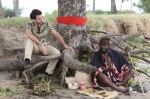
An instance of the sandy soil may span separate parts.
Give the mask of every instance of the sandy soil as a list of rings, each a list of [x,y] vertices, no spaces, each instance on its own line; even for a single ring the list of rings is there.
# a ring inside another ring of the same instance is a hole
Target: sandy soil
[[[52,80],[51,84],[52,88],[56,90],[56,93],[53,94],[53,96],[48,95],[50,96],[40,97],[36,96],[27,94],[30,90],[31,89],[26,89],[23,85],[19,85],[19,84],[21,81],[21,79],[17,79],[11,78],[12,74],[11,72],[0,72],[0,87],[9,87],[14,90],[21,90],[19,91],[23,94],[19,95],[11,95],[6,97],[2,97],[1,95],[0,99],[96,99],[85,95],[82,95],[76,92],[80,90],[81,89],[75,90],[69,90],[65,87],[62,87],[61,89],[60,83],[60,79],[56,78],[52,79]],[[4,44],[3,46],[5,49],[6,50],[16,49],[23,48],[25,38],[26,38],[25,34],[21,31],[18,31],[20,30],[14,28],[10,28],[10,30],[4,30],[5,36]],[[145,92],[145,98],[142,94],[142,93],[137,92],[130,95],[119,94],[119,96],[115,98],[118,99],[142,99],[140,98],[150,99],[150,80],[147,76],[143,75],[140,75],[140,80],[146,84],[144,86],[149,90],[146,94]],[[138,68],[142,68],[147,67],[150,65],[145,63],[144,63],[141,61],[138,65],[137,69]],[[136,79],[135,77],[135,81],[137,81]]]
[[[11,95],[6,97],[2,97],[1,95],[0,99],[96,99],[98,98],[93,98],[86,95],[80,94],[76,92],[80,90],[81,89],[75,90],[68,90],[67,88],[63,87],[60,86],[60,79],[56,78],[53,78],[51,84],[52,88],[57,92],[52,94],[54,95],[53,96],[49,95],[44,97],[40,97],[33,95],[26,94],[31,90],[26,88],[25,89],[24,85],[19,85],[19,84],[21,81],[21,79],[15,79],[10,77],[12,76],[11,72],[0,72],[0,85],[1,87],[5,87],[9,86],[11,89],[16,90],[16,89],[21,91],[22,91],[22,94],[18,95]],[[144,74],[140,74],[140,78],[141,82],[144,82],[144,88],[145,86],[148,90],[147,94],[146,92],[144,97],[143,94],[138,92],[135,92],[130,95],[125,95],[121,93],[114,99],[150,99],[150,79],[146,76]],[[149,66],[150,65],[142,62],[140,62],[139,64],[138,62],[138,67],[136,68],[145,68]],[[137,81],[137,79],[135,76],[135,81]]]

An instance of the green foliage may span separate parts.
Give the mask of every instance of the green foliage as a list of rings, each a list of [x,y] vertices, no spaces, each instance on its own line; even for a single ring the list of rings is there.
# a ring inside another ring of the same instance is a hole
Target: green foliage
[[[12,18],[6,18],[2,20],[0,20],[0,28],[6,28],[15,27],[19,28],[17,27],[21,28],[19,27],[24,27],[24,29],[27,23],[28,21],[29,23],[30,19],[29,17],[18,17],[20,18],[16,17],[18,18],[14,17]],[[51,23],[51,25],[56,24],[55,20],[56,18],[56,16],[50,14],[49,16],[45,16],[44,19]]]
[[[50,17],[52,18],[55,17],[55,19],[58,15],[58,10],[57,12],[56,10],[51,13],[53,14],[49,14],[48,12],[45,13],[45,17],[47,18],[51,18]]]
[[[139,81],[136,81],[132,79],[130,79],[125,85],[125,86],[129,86],[127,87],[132,86],[139,85],[140,87],[140,85]],[[144,85],[144,82],[142,82],[142,85]]]
[[[136,38],[128,39],[126,42],[127,44],[132,47],[133,50],[140,50],[144,48],[143,44],[141,43],[142,39],[142,37],[134,37]],[[132,64],[133,63],[135,66],[139,60],[136,58],[131,58],[131,60],[129,60],[129,63]],[[131,61],[132,61],[133,62],[131,62]]]
[[[56,24],[56,19],[58,15],[58,11],[55,10],[55,12],[54,10],[52,14],[47,13],[49,12],[45,13],[45,19],[47,20],[52,24]]]
[[[149,53],[143,53],[141,54],[140,55],[140,56],[145,57],[149,57],[150,55]]]
[[[132,79],[130,79],[126,84],[126,86],[130,86],[135,84],[134,83]]]
[[[9,17],[15,17],[15,13],[14,9],[6,8],[7,7],[3,8],[3,11],[6,18]],[[23,9],[19,9],[19,15],[22,13]]]
[[[95,14],[99,14],[97,15],[102,14],[111,14],[111,11],[105,11],[101,10],[97,10],[96,9]]]
[[[141,9],[145,12],[149,13],[150,11],[150,0],[140,0],[138,4],[136,4],[137,7]]]
[[[16,88],[15,90],[12,90],[9,86],[5,88],[2,88],[0,85],[0,96],[8,96],[12,95],[23,94],[25,90],[21,90]]]
[[[4,8],[3,11],[6,18],[9,17],[14,17],[15,15],[15,11],[12,9],[8,8]]]
[[[140,68],[139,70],[145,73],[150,73],[150,68]]]
[[[117,14],[135,14],[137,12],[129,10],[125,10],[123,11],[118,11]]]
[[[134,37],[136,38],[128,39],[127,42],[128,46],[129,45],[135,50],[143,49],[143,44],[141,43],[142,39],[142,37]]]
[[[111,15],[111,11],[106,11],[100,10],[96,10],[95,13],[97,15]],[[129,10],[124,10],[122,11],[117,11],[117,14],[135,14],[137,12]],[[87,10],[87,14],[95,14],[93,12],[89,10],[88,12]]]
[[[1,20],[0,21],[0,26],[1,28],[14,27],[25,27],[26,24],[29,20],[29,18],[21,18],[23,17],[18,18],[14,17],[15,18],[8,18]]]
[[[131,46],[134,51],[139,50],[148,50],[150,46],[149,43],[145,45],[146,44],[141,43],[142,41],[142,36],[138,37],[137,37],[130,39],[127,40],[126,43]],[[141,53],[143,54],[139,54],[138,56],[145,57],[149,57],[150,55],[149,53]],[[136,58],[131,58],[131,59],[134,65],[135,63],[135,66],[138,61],[138,59]],[[129,62],[131,63],[130,59]]]
[[[83,59],[82,57],[81,62],[83,62],[85,64],[90,64],[90,60],[85,56],[87,55],[83,55]]]
[[[132,64],[136,66],[136,64],[140,61],[136,58],[131,58],[131,60],[128,60],[130,64]]]
[[[135,84],[136,85],[140,86],[140,85],[139,81],[136,81]],[[144,85],[144,82],[141,82],[142,86]]]
[[[93,30],[101,30],[103,26],[103,23],[102,19],[103,21],[103,16],[107,17],[104,15],[100,15],[102,16],[96,15],[91,13],[91,14],[88,15],[87,25],[86,23],[87,29],[88,31]]]
[[[51,86],[50,85],[50,81],[46,81],[44,77],[42,77],[41,82],[37,84],[35,84],[31,93],[39,96],[43,96],[47,95],[52,94]]]

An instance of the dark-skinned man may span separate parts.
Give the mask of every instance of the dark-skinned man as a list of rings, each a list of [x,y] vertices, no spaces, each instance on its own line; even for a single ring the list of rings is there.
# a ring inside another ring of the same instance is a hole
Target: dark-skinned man
[[[95,52],[95,53],[92,60],[92,65],[97,67],[98,68],[96,72],[92,73],[92,76],[95,88],[96,87],[100,87],[107,86],[119,92],[126,93],[130,92],[129,91],[129,88],[121,87],[119,86],[124,86],[131,78],[134,75],[135,71],[129,64],[125,58],[118,52],[117,51],[110,48],[109,49],[110,41],[112,41],[108,38],[104,37],[99,41],[99,46],[100,48],[98,52]]]

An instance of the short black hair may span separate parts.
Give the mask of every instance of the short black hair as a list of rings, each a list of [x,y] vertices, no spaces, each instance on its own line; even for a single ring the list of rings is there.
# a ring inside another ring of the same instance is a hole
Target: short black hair
[[[108,37],[102,37],[99,42],[99,46],[104,45],[110,45],[111,41],[112,40]]]
[[[30,18],[32,19],[36,19],[36,15],[41,15],[43,13],[41,11],[37,9],[33,9],[31,13],[30,14]]]

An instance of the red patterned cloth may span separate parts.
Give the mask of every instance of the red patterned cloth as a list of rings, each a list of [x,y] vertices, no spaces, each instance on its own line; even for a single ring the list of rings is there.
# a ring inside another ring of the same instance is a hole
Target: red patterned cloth
[[[106,74],[110,80],[116,84],[117,86],[119,81],[120,83],[122,81],[124,76],[129,70],[129,68],[125,65],[124,64],[121,68],[121,70],[120,74],[112,62],[111,65],[115,73],[114,75],[112,72],[106,72]],[[94,87],[98,87],[99,85],[97,81],[97,78],[98,74],[102,72],[108,68],[108,65],[105,66],[107,67],[103,66],[96,70],[98,71],[95,72],[94,79],[94,84],[93,82],[94,86]],[[123,72],[126,71],[126,70],[128,69],[128,71],[127,72]]]
[[[87,18],[84,18],[76,16],[59,16],[61,17],[57,17],[57,23],[66,24],[72,25],[70,24],[72,24],[81,26],[85,24],[87,20]]]

